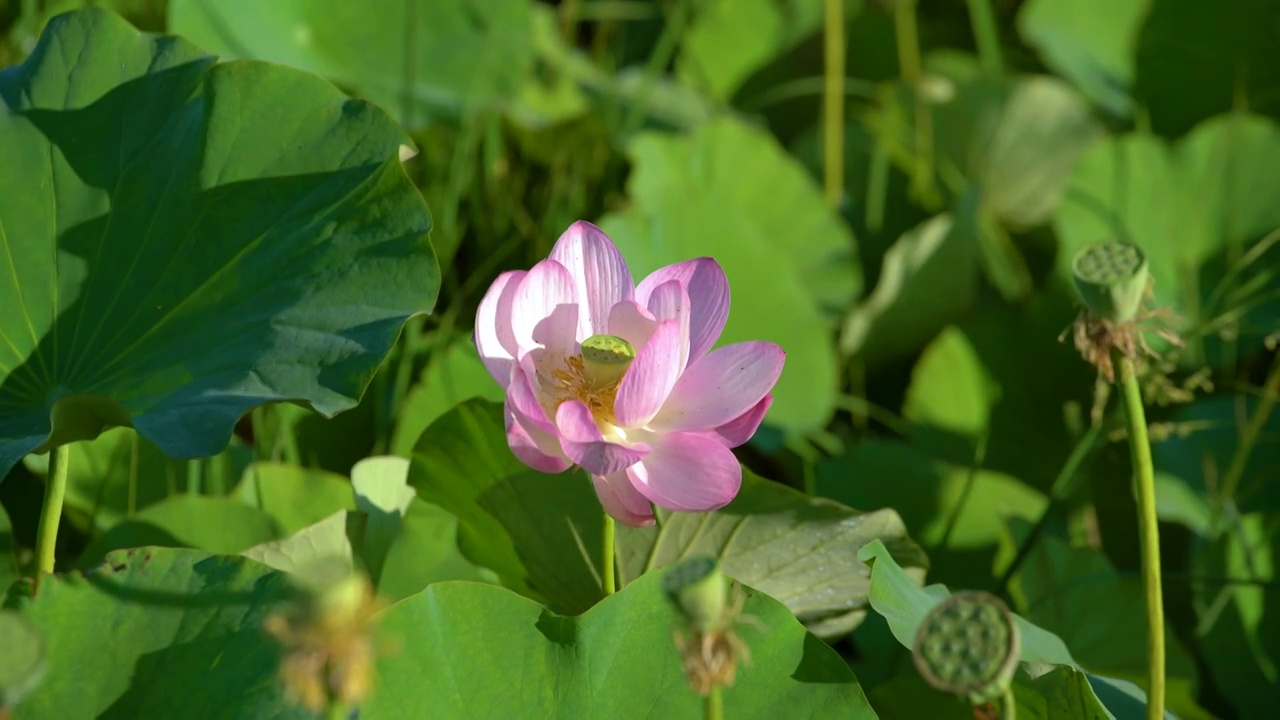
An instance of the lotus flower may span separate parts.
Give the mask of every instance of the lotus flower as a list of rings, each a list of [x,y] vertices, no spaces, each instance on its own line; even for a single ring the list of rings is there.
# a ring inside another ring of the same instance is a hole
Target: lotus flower
[[[785,352],[770,342],[743,342],[713,349],[728,318],[729,290],[725,273],[712,258],[698,258],[660,268],[635,286],[627,264],[612,241],[598,227],[580,220],[566,230],[547,257],[528,270],[502,273],[492,284],[478,308],[474,340],[487,370],[505,389],[505,425],[511,451],[525,464],[544,473],[559,473],[577,464],[589,473],[604,510],[621,523],[641,527],[654,523],[652,504],[674,511],[701,512],[722,507],[733,499],[741,486],[741,469],[731,449],[751,439],[772,402],[771,391],[783,368]]]

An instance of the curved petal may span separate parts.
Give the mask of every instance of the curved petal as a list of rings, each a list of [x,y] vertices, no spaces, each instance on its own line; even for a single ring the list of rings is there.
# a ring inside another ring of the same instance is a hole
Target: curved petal
[[[690,358],[695,360],[710,350],[720,336],[728,317],[730,302],[729,286],[724,271],[714,259],[703,257],[674,264],[659,269],[641,281],[636,291],[636,300],[647,305],[651,292],[661,284],[670,280],[678,280],[685,288],[690,298]]]
[[[548,415],[547,408],[537,392],[537,374],[534,365],[533,353],[525,356],[513,370],[511,383],[508,388],[506,398],[508,409],[516,413],[525,425],[536,429],[549,436],[558,437],[558,431],[555,424]]]
[[[606,512],[620,522],[631,527],[651,527],[655,521],[652,507],[647,499],[637,491],[625,470],[607,475],[591,475],[597,496]]]
[[[649,446],[642,443],[626,446],[605,440],[595,423],[590,411],[584,403],[576,400],[569,400],[560,404],[556,414],[556,424],[564,453],[572,460],[590,473],[604,475],[620,471],[634,464],[648,453]]]
[[[664,405],[651,424],[657,430],[698,430],[715,428],[737,418],[755,405],[772,389],[781,373],[786,354],[777,344],[761,341],[752,341],[720,347],[694,362],[681,376]]]
[[[508,405],[508,410],[505,414],[505,423],[508,444],[512,452],[519,460],[532,469],[551,474],[562,472],[570,467],[572,463],[562,452],[558,439],[540,430]]]
[[[741,467],[733,453],[713,435],[704,433],[673,433],[652,437],[650,453],[626,471],[639,492],[658,506],[677,511],[702,512],[717,509],[727,504],[736,496],[741,484]]]
[[[618,303],[634,297],[634,285],[628,266],[617,248],[604,232],[588,221],[576,221],[559,237],[549,257],[567,268],[574,281],[578,302],[585,307],[578,320],[578,342],[590,336],[606,332],[610,310]]]
[[[675,320],[668,320],[661,323],[645,345],[641,348],[619,384],[614,402],[614,417],[619,426],[625,428],[636,428],[645,426],[662,407],[672,389],[676,384],[681,372],[680,360],[683,348],[679,323]]]
[[[757,431],[773,401],[773,394],[766,394],[762,400],[746,412],[737,418],[715,428],[714,432],[726,442],[728,447],[733,448],[746,443]]]
[[[615,305],[610,312],[608,326],[606,332],[625,339],[635,348],[643,347],[657,327],[657,321],[650,312],[632,300],[627,300]]]
[[[526,271],[509,271],[500,274],[489,288],[478,307],[473,338],[479,354],[486,368],[499,384],[505,388],[510,381],[511,363],[518,350],[511,324],[512,305],[516,289],[525,275]]]
[[[573,279],[568,270],[554,260],[545,259],[536,264],[527,272],[514,291],[511,312],[511,321],[513,337],[517,347],[517,354],[521,355],[540,344],[534,337],[540,323],[552,315],[558,307],[576,304],[576,298]]]
[[[680,333],[680,356],[678,366],[681,371],[686,367],[689,357],[689,341],[690,301],[687,291],[678,281],[672,280],[659,285],[650,295],[648,301],[648,309],[658,321],[674,320],[679,323]]]

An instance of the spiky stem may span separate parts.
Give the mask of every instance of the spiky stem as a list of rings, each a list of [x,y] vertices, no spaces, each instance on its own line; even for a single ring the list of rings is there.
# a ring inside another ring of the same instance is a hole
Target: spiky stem
[[[1147,720],[1161,720],[1164,716],[1165,674],[1164,619],[1162,596],[1160,553],[1154,485],[1154,472],[1142,397],[1133,360],[1122,351],[1113,350],[1114,363],[1118,368],[1126,418],[1133,470],[1133,479],[1138,508],[1144,595],[1147,613],[1147,653],[1148,659]]]
[[[61,444],[50,451],[45,493],[37,533],[37,563],[35,571],[35,581],[37,588],[43,576],[54,572],[56,540],[65,496],[68,476],[69,444]]]

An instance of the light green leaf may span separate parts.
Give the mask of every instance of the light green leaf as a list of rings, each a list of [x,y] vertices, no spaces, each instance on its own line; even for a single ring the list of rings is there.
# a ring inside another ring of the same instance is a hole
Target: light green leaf
[[[133,513],[165,498],[192,489],[192,462],[199,462],[197,491],[212,494],[224,493],[237,482],[252,458],[252,452],[235,437],[226,449],[214,457],[198,461],[174,459],[166,456],[152,443],[141,437],[132,428],[111,428],[92,440],[72,443],[69,452],[67,491],[63,507],[81,521],[84,529],[96,534],[116,525]],[[25,456],[24,463],[31,471],[42,476],[47,475],[48,454]]]
[[[16,597],[19,611],[39,628],[46,640],[49,669],[43,684],[13,711],[13,720],[33,720],[52,717],[126,717],[138,720],[217,717],[310,718],[310,713],[287,705],[277,679],[279,652],[274,642],[264,641],[262,622],[272,606],[287,597],[283,575],[245,559],[213,556],[198,551],[149,548],[110,553],[102,566],[87,574],[75,573],[45,578],[35,598]]]
[[[226,446],[236,420],[252,406],[283,399],[305,401],[327,416],[352,408],[409,316],[431,310],[439,287],[438,269],[428,241],[429,214],[398,160],[405,134],[378,108],[345,97],[319,78],[273,64],[252,62],[218,64],[184,41],[141,34],[107,11],[86,10],[54,18],[29,60],[0,74],[0,153],[9,171],[0,176],[0,239],[9,269],[0,285],[0,360],[0,402],[9,408],[0,422],[0,476],[27,453],[96,436],[112,425],[131,425],[171,457],[213,456]]]
[[[355,510],[356,504],[351,484],[347,479],[334,474],[281,463],[259,462],[248,467],[232,496],[244,504],[258,509],[272,518],[285,534],[290,534],[315,523],[339,510]]]
[[[1127,118],[1134,108],[1130,91],[1135,79],[1135,51],[1140,30],[1152,4],[1150,0],[1030,0],[1021,6],[1017,19],[1018,30],[1024,41],[1037,49],[1046,65],[1075,84],[1087,96],[1114,116]]]
[[[300,573],[320,561],[340,560],[349,569],[354,568],[354,555],[347,534],[347,511],[341,509],[330,516],[287,537],[253,546],[240,553],[245,557],[285,573]]]
[[[1014,618],[1021,639],[1020,656],[1021,665],[1013,681],[1021,718],[1025,706],[1030,717],[1040,718],[1115,718],[1109,706],[1104,706],[1090,684],[1092,677],[1082,670],[1061,638],[1015,614]],[[895,563],[883,544],[877,541],[863,547],[858,556],[872,567],[870,600],[873,609],[887,620],[893,634],[904,647],[911,649],[920,624],[933,607],[950,595],[950,591],[942,585],[919,586]],[[1118,716],[1126,720],[1142,716],[1126,713]],[[1098,678],[1102,682],[1111,683],[1110,679]],[[1058,671],[1066,674],[1052,677]]]
[[[646,572],[671,565],[693,556],[716,557],[724,574],[749,585],[782,602],[816,635],[830,639],[847,633],[860,624],[866,613],[867,569],[855,552],[873,539],[884,540],[914,579],[922,580],[928,561],[909,537],[897,513],[890,508],[864,514],[829,500],[810,497],[781,485],[763,479],[744,469],[741,493],[727,506],[712,513],[676,513],[658,509],[654,528],[618,528],[619,581],[630,582]]]
[[[820,190],[802,166],[781,149],[768,133],[735,120],[719,119],[707,122],[687,137],[650,133],[640,135],[628,150],[635,167],[627,185],[632,207],[601,219],[602,228],[618,243],[637,280],[664,265],[701,256],[712,256],[724,267],[733,293],[732,308],[721,344],[750,340],[771,340],[788,351],[787,365],[774,391],[776,400],[766,421],[793,433],[819,429],[831,415],[839,374],[830,336],[833,316],[844,312],[860,290],[861,280],[852,233],[824,202]]]
[[[380,657],[376,668],[379,681],[360,715],[368,720],[410,717],[595,717],[617,719],[699,716],[703,701],[685,682],[671,632],[679,617],[661,590],[662,572],[645,575],[579,617],[561,617],[505,589],[474,583],[441,583],[396,604],[384,613],[379,627],[389,640],[416,638],[412,643],[399,642],[400,652]],[[784,606],[758,591],[748,590],[743,612],[757,619],[759,629],[745,624],[737,631],[750,649],[751,662],[740,664],[733,686],[724,692],[725,717],[876,718],[853,675],[833,650],[807,633]]]
[[[354,489],[356,506],[366,516],[360,553],[373,584],[378,584],[388,549],[415,494],[413,489],[407,485],[409,462],[404,458],[389,456],[365,458],[352,468],[351,482]]]
[[[975,299],[979,279],[975,219],[971,213],[958,219],[948,212],[927,220],[901,236],[885,254],[876,288],[846,318],[840,341],[844,352],[862,357],[869,367],[876,367],[910,356],[948,324],[966,315]]]
[[[47,669],[47,661],[44,638],[39,628],[29,619],[12,610],[0,609],[0,636],[5,639],[4,652],[0,654],[0,712],[8,716],[8,710],[16,706],[40,684]]]
[[[824,4],[819,0],[712,0],[697,4],[694,16],[683,36],[676,62],[677,77],[684,83],[696,87],[715,100],[728,101],[747,78],[784,51],[822,29]],[[843,0],[845,17],[855,17],[863,5],[860,0]]]
[[[400,0],[374,0],[357,5],[341,0],[275,0],[265,5],[257,0],[170,0],[169,21],[171,30],[222,56],[278,62],[321,75],[381,106],[409,127],[417,127],[438,119],[459,120],[471,111],[504,104],[524,78],[531,59],[530,4],[524,0],[486,0],[480,3],[431,2],[406,4]]]
[[[176,495],[150,506],[109,530],[92,542],[77,562],[77,567],[88,568],[98,564],[109,551],[150,546],[173,548],[193,548],[213,553],[236,554],[256,545],[281,538],[287,534],[273,517],[258,509],[229,498],[183,495]]]
[[[394,454],[409,457],[418,439],[431,423],[462,401],[475,397],[496,401],[504,399],[504,389],[495,382],[480,360],[474,344],[468,339],[459,339],[433,351],[429,362],[420,380],[407,395],[397,417],[391,447]]]
[[[401,521],[397,533],[388,547],[377,588],[383,598],[393,601],[418,593],[431,584],[451,580],[466,580],[496,584],[500,582],[497,574],[468,560],[459,549],[459,519],[441,508],[414,497]]]

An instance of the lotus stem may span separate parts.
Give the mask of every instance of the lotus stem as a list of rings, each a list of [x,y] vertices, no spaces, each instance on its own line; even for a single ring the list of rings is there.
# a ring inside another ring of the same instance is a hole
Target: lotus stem
[[[1001,716],[1002,720],[1016,720],[1017,706],[1015,696],[1011,685],[1004,689],[1001,699],[1002,711]]]
[[[604,512],[602,568],[602,583],[603,591],[606,596],[614,594],[616,590],[615,555],[615,520],[608,512]]]
[[[704,720],[723,720],[723,703],[722,690],[721,686],[717,684],[713,684],[708,693],[704,698]]]
[[[845,63],[845,42],[843,9],[843,0],[825,0],[824,44],[825,74],[823,105],[824,114],[823,137],[824,190],[828,206],[838,210],[843,194],[844,157]]]
[[[996,21],[990,0],[967,0],[971,25],[977,47],[981,67],[986,74],[994,76],[999,75],[1003,68],[1003,61]]]
[[[1128,355],[1119,350],[1113,350],[1113,361],[1118,368],[1127,425],[1138,508],[1144,597],[1146,602],[1148,671],[1147,708],[1146,716],[1148,720],[1161,720],[1164,716],[1165,674],[1164,619],[1162,596],[1160,552],[1154,483],[1154,472],[1142,397],[1133,361]]]
[[[37,562],[34,579],[37,589],[43,575],[54,573],[56,540],[66,491],[68,476],[69,444],[61,444],[50,451],[45,493],[37,533]]]

